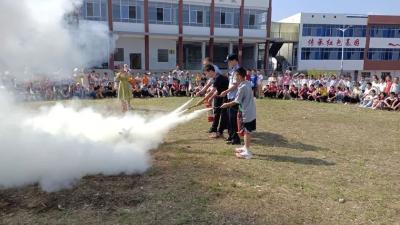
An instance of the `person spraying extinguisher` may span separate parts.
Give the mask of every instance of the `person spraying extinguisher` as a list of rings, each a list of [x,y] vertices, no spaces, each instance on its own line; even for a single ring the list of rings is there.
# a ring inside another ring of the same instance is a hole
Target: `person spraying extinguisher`
[[[198,102],[196,106],[200,105],[204,102],[206,102],[206,106],[211,106],[207,103],[213,102],[213,115],[209,114],[209,121],[210,123],[212,118],[212,125],[210,129],[211,133],[210,138],[219,138],[223,137],[223,133],[226,128],[227,130],[227,123],[228,117],[226,109],[222,109],[221,105],[227,101],[226,95],[225,97],[220,96],[222,92],[228,89],[229,83],[228,77],[216,73],[213,65],[210,64],[205,66],[204,71],[207,76],[213,80],[212,86],[210,90],[202,100]]]

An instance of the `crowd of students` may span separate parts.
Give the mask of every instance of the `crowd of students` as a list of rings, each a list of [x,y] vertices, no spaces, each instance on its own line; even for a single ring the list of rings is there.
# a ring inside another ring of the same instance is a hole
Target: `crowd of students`
[[[375,109],[395,110],[400,111],[400,91],[399,78],[388,76],[380,78],[376,75],[371,78],[362,77],[360,81],[351,81],[350,77],[330,75],[322,75],[317,78],[300,73],[293,74],[289,71],[278,74],[273,74],[266,79],[261,71],[253,70],[246,70],[246,78],[250,83],[255,97],[263,97],[288,100],[289,99],[334,103],[357,104],[361,107]],[[0,76],[0,83],[4,86],[12,87],[15,93],[20,99],[28,101],[55,100],[60,100],[76,98],[81,99],[91,99],[114,98],[118,96],[118,82],[113,75],[110,75],[106,72],[101,73],[94,71],[85,73],[75,71],[73,76],[68,79],[51,80],[47,78],[28,80],[18,82],[10,76]],[[133,98],[142,98],[184,96],[194,97],[199,95],[206,85],[208,79],[205,73],[201,72],[194,73],[177,69],[162,73],[134,73],[127,69],[129,75],[128,79],[130,92]],[[207,61],[202,64],[207,65]],[[217,67],[217,72],[221,73]]]
[[[280,99],[291,99],[334,103],[357,104],[361,107],[374,109],[391,110],[400,111],[400,92],[399,77],[392,78],[391,76],[387,76],[379,78],[376,75],[369,79],[362,77],[360,81],[353,81],[348,77],[342,76],[338,78],[334,75],[322,75],[317,79],[312,76],[308,76],[304,74],[300,73],[292,75],[290,71],[286,71],[284,74],[274,75],[268,78],[266,84],[263,86],[262,91],[264,97]]]
[[[75,71],[73,75],[69,76],[55,76],[51,78],[44,76],[37,76],[31,79],[21,79],[17,80],[12,74],[8,74],[0,76],[0,86],[12,92],[18,100],[25,101],[41,101],[64,100],[75,98],[78,99],[91,99],[110,98],[118,96],[115,87],[115,83],[111,74],[110,76],[107,72],[101,73],[91,71],[86,73]]]

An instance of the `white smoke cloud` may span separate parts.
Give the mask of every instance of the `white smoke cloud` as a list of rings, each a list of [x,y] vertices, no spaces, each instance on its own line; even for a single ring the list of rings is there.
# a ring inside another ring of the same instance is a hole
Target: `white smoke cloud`
[[[123,117],[113,116],[105,116],[91,108],[79,109],[58,104],[52,107],[42,108],[39,112],[26,109],[14,104],[6,94],[5,86],[0,85],[0,188],[18,187],[38,183],[43,190],[51,192],[70,187],[83,176],[98,174],[109,175],[143,173],[151,164],[150,150],[156,148],[163,142],[163,138],[168,131],[178,125],[199,116],[205,109],[186,114],[185,108],[189,102],[170,113],[157,116],[149,119],[135,114],[127,114]],[[92,23],[80,21],[78,27],[69,27],[64,20],[65,14],[71,12],[80,4],[82,0],[0,0],[1,49],[0,58],[0,70],[6,75],[11,71],[20,78],[29,74],[51,73],[63,71],[70,75],[74,67],[87,67],[105,61],[108,56],[108,46],[114,43],[109,37],[106,24],[99,22]]]
[[[107,175],[116,175],[121,173],[132,174],[145,172],[151,164],[149,151],[156,148],[163,142],[163,138],[168,131],[180,124],[190,120],[198,116],[207,110],[199,110],[189,114],[183,114],[183,109],[162,115],[158,115],[150,119],[134,114],[127,114],[122,117],[114,116],[106,117],[90,108],[80,109],[71,108],[58,104],[52,107],[43,108],[38,112],[25,110],[15,106],[8,101],[4,97],[0,97],[0,105],[5,106],[0,109],[0,118],[2,122],[0,126],[0,187],[5,188],[16,187],[38,183],[43,190],[51,192],[70,187],[78,180],[86,175],[102,174]],[[5,96],[2,92],[0,96]]]
[[[115,41],[110,38],[106,22],[98,22],[79,20],[79,26],[68,25],[65,19],[65,15],[72,12],[82,4],[82,0],[0,0],[0,25],[1,29],[0,42],[1,44],[0,65],[1,70],[10,70],[14,72],[13,75],[19,74],[23,77],[27,70],[31,73],[52,73],[56,71],[70,74],[74,67],[80,67],[97,65],[103,62],[107,61],[109,50],[114,48]]]

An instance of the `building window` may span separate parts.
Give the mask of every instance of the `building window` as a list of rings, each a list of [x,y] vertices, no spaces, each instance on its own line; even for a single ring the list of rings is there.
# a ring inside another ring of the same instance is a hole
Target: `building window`
[[[239,21],[238,17],[239,13],[239,8],[230,8],[220,7],[222,8],[216,7],[215,10],[215,26],[218,27],[227,28],[231,28],[238,27]],[[247,24],[247,20],[245,23]]]
[[[95,16],[94,15],[94,7],[92,2],[87,2],[86,5],[86,16],[91,17]]]
[[[375,48],[371,48],[368,52],[368,58],[369,60],[380,61],[400,61],[400,49],[393,49]]]
[[[225,16],[226,16],[225,12],[221,12],[220,17],[221,25],[225,25],[226,24],[226,20]]]
[[[113,0],[112,3],[112,11],[113,21],[124,22],[136,23],[140,23],[143,22],[143,2],[135,0],[128,0],[130,1],[125,0],[121,1],[122,0]],[[107,1],[101,0],[102,1],[106,2]]]
[[[173,4],[154,2],[150,2],[149,5],[149,23],[154,24],[177,24],[178,6],[177,4]]]
[[[350,28],[345,31],[345,37],[365,37],[366,35],[366,26],[362,25],[355,25],[325,24],[303,24],[302,35],[303,36],[308,36],[329,37],[342,37],[343,35],[341,31],[339,29],[344,27],[348,27]]]
[[[249,18],[249,26],[254,26],[255,24],[255,15],[250,15]]]
[[[170,61],[167,59],[169,58],[168,55],[169,57],[168,53],[169,53],[168,49],[158,49],[158,62],[166,62]]]
[[[164,12],[163,8],[157,8],[157,21],[163,21],[164,19]]]
[[[136,19],[136,6],[129,6],[129,19]]]
[[[301,56],[301,60],[341,60],[342,54],[342,49],[340,48],[302,48]],[[347,48],[344,50],[343,59],[346,60],[363,60],[364,53],[364,49],[360,48]]]
[[[117,48],[114,54],[114,60],[117,61],[124,61],[124,48]]]
[[[203,22],[203,12],[201,11],[196,11],[197,15],[197,24],[202,24]]]
[[[205,6],[193,5],[186,5],[186,3],[183,7],[183,25],[196,26],[209,26],[209,7]],[[219,14],[217,11],[216,15]]]
[[[396,25],[377,25],[371,27],[370,35],[371,37],[390,38],[400,38],[400,26]]]

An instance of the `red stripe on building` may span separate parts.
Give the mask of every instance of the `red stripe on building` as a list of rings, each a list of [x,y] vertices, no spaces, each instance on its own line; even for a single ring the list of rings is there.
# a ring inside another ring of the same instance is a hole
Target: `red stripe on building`
[[[145,43],[145,70],[149,70],[150,69],[149,66],[149,26],[148,5],[148,0],[144,0],[144,23],[145,37],[144,35]]]
[[[239,33],[238,54],[239,64],[242,64],[243,46],[243,35],[244,11],[244,0],[241,0],[240,10],[239,23]]]
[[[214,60],[214,36],[215,18],[215,0],[211,0],[210,11],[210,32],[209,49],[209,57],[212,59],[210,60]]]
[[[110,36],[112,36],[113,30],[113,21],[112,16],[113,18],[112,11],[112,0],[108,0],[107,2],[108,14],[108,25]],[[108,67],[110,70],[114,70],[114,49],[112,49],[112,51],[110,53],[108,63]]]
[[[272,0],[269,0],[268,12],[267,18],[266,37],[264,53],[264,69],[267,73],[269,69],[269,49],[271,33],[271,27],[272,21],[271,23],[272,9]]]
[[[181,67],[179,68],[184,68],[183,61],[183,0],[179,0],[178,9],[178,20],[179,30],[178,47],[178,65]]]

